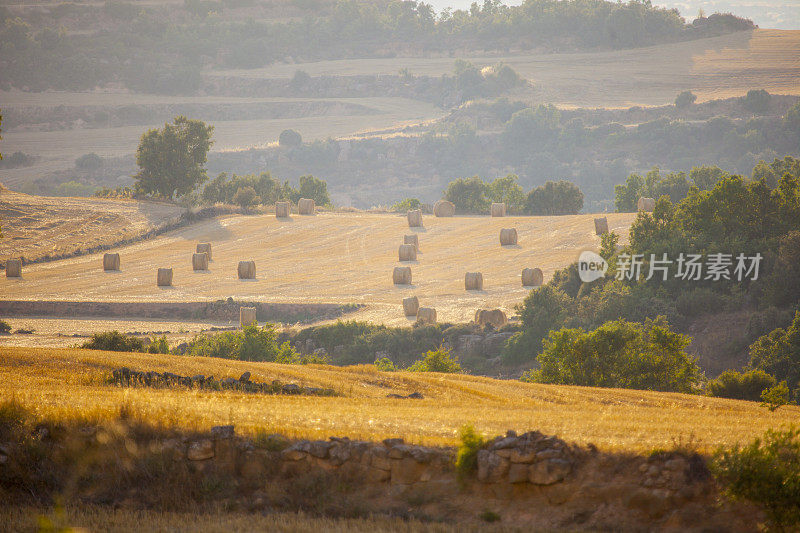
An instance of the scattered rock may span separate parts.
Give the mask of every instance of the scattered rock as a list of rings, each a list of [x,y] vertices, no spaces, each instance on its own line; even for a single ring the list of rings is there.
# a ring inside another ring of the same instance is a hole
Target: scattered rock
[[[541,485],[550,485],[562,481],[571,472],[572,468],[571,462],[563,459],[548,459],[535,463],[529,467],[529,480],[532,484]]]
[[[234,435],[234,425],[223,425],[221,426],[215,426],[211,428],[211,435],[216,439],[232,438]]]
[[[242,382],[246,383],[250,381],[251,373],[248,371],[247,371],[243,373],[239,379],[240,382]]]
[[[208,439],[201,439],[203,440],[196,441],[190,444],[187,453],[187,459],[194,461],[200,461],[210,459],[214,457],[214,444],[212,440]]]

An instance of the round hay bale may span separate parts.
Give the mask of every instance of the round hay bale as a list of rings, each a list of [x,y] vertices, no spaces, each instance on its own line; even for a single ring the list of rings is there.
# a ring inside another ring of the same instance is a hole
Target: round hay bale
[[[414,210],[409,210],[407,214],[408,221],[409,227],[423,227],[422,218],[422,211],[418,209]]]
[[[192,265],[194,271],[203,271],[208,270],[208,255],[205,253],[194,253],[192,257]]]
[[[419,302],[418,297],[414,296],[413,297],[403,298],[402,302],[404,314],[406,316],[416,316],[419,309]]]
[[[455,213],[455,207],[453,203],[449,201],[445,200],[438,200],[434,205],[433,212],[436,217],[453,217]]]
[[[248,326],[255,323],[257,325],[256,307],[240,307],[240,327]]]
[[[490,211],[491,217],[506,217],[506,203],[492,203]]]
[[[404,235],[404,244],[408,244],[413,245],[418,251],[419,249],[419,244],[418,235],[416,234],[413,234],[409,235]]]
[[[522,285],[525,287],[537,287],[543,285],[543,274],[540,268],[525,268],[522,272]]]
[[[482,273],[478,272],[467,272],[465,275],[465,290],[483,290],[483,280]]]
[[[638,211],[653,212],[655,205],[655,199],[651,198],[644,197],[640,197],[637,203],[637,207]]]
[[[157,286],[172,286],[173,276],[173,268],[159,268],[157,272]]]
[[[255,262],[253,261],[240,261],[238,265],[238,279],[255,279],[256,275]]]
[[[312,199],[300,198],[298,202],[298,213],[301,215],[315,215],[315,201]]]
[[[499,309],[488,310],[482,309],[476,310],[475,319],[475,323],[480,326],[484,327],[487,325],[491,325],[494,329],[498,329],[505,325],[508,321],[505,313]]]
[[[436,310],[433,308],[420,307],[417,312],[417,323],[422,324],[435,324],[437,321],[437,317]]]
[[[103,257],[103,267],[105,271],[120,271],[120,257],[119,253],[105,253]]]
[[[410,285],[412,280],[411,267],[395,267],[393,271],[393,283],[396,285]]]
[[[417,257],[417,248],[412,244],[404,244],[399,246],[399,261],[416,261]]]
[[[596,234],[599,235],[605,234],[609,232],[607,217],[602,217],[600,218],[595,218],[594,221]]]
[[[214,260],[212,259],[211,244],[209,243],[199,243],[196,247],[196,253],[204,253],[208,256],[208,260],[210,261]]]
[[[500,234],[500,240],[501,246],[512,245],[516,245],[518,241],[516,228],[502,228]]]
[[[275,210],[276,218],[289,218],[291,210],[289,202],[284,201],[282,202],[276,202],[275,206]]]
[[[22,261],[19,259],[9,259],[6,263],[6,278],[18,277],[22,277]]]

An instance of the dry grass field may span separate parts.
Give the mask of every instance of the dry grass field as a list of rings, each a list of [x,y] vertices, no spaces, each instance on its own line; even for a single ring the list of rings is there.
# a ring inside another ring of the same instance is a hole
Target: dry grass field
[[[501,308],[510,312],[531,290],[520,285],[522,268],[541,267],[546,282],[556,270],[574,262],[582,250],[598,248],[599,238],[594,234],[593,215],[494,218],[479,216],[446,218],[424,217],[425,228],[409,228],[404,215],[358,213],[321,213],[314,216],[293,215],[291,219],[277,219],[274,215],[228,216],[205,221],[138,243],[117,249],[121,257],[121,272],[103,272],[101,253],[24,267],[23,278],[0,278],[0,291],[6,300],[117,301],[200,301],[231,297],[241,300],[294,303],[366,304],[364,308],[351,316],[377,323],[408,325],[413,321],[402,315],[401,299],[416,294],[423,306],[436,307],[439,321],[469,322],[478,308]],[[416,262],[398,262],[398,248],[405,233],[419,235],[420,251]],[[197,242],[212,242],[213,258],[208,271],[193,271],[191,261]],[[607,214],[611,230],[627,239],[628,228],[636,214]],[[409,265],[412,271],[412,286],[395,286],[391,279],[394,266]],[[257,280],[238,280],[237,267],[239,260],[255,260]],[[465,272],[482,271],[485,285],[482,291],[464,290]],[[519,245],[500,247],[499,234],[503,227],[515,227],[519,235]],[[174,271],[173,287],[156,287],[156,272],[159,267],[171,267]]]
[[[111,244],[135,237],[178,218],[184,209],[172,204],[145,201],[86,198],[59,198],[32,196],[0,188],[0,220],[2,224],[4,237],[0,240],[0,260],[4,262],[7,258],[24,257],[30,261],[46,255],[56,256],[101,245]]]
[[[338,436],[371,440],[400,436],[410,442],[434,445],[455,445],[459,427],[469,423],[491,437],[510,429],[525,431],[534,429],[585,445],[592,442],[602,450],[640,452],[671,448],[678,442],[693,442],[703,451],[750,440],[768,429],[800,423],[800,407],[788,406],[771,413],[756,403],[671,393],[532,384],[465,375],[376,371],[373,367],[296,366],[191,357],[106,352],[72,349],[0,348],[0,401],[14,398],[43,419],[99,420],[115,418],[123,405],[148,423],[207,431],[213,425],[233,423],[241,434],[280,433],[294,437],[323,438]],[[120,388],[105,383],[112,369],[122,366],[140,370],[170,371],[183,375],[213,375],[218,379],[250,371],[255,382],[276,380],[333,389],[341,396],[333,397],[276,396],[180,389]],[[386,399],[388,393],[407,394],[418,390],[426,397],[421,400]]]
[[[323,518],[297,513],[271,513],[265,514],[226,511],[216,512],[165,512],[142,510],[113,509],[109,507],[80,505],[66,509],[63,515],[58,515],[50,509],[41,509],[12,506],[0,508],[0,521],[11,531],[35,531],[38,519],[43,516],[49,518],[57,525],[68,525],[75,531],[87,530],[120,533],[140,533],[144,523],[149,531],[178,533],[201,532],[249,533],[253,531],[265,531],[287,533],[315,533],[321,531],[332,533],[373,533],[384,532],[407,533],[437,533],[485,530],[485,528],[466,527],[462,524],[451,525],[398,518],[377,517],[345,519]],[[491,531],[516,531],[519,529],[496,526]]]
[[[503,61],[535,85],[535,90],[525,95],[528,99],[569,107],[623,107],[635,105],[662,105],[671,103],[679,92],[690,89],[698,96],[698,101],[744,95],[751,88],[763,88],[775,94],[800,94],[800,30],[756,30],[705,39],[636,49],[602,52],[561,53],[556,54],[536,53],[501,56],[464,56],[481,67]],[[415,58],[397,57],[391,58],[325,61],[301,64],[276,64],[261,69],[212,72],[211,75],[275,78],[290,78],[298,68],[313,76],[326,75],[394,74],[407,67],[412,74],[436,76],[452,74],[454,57]]]

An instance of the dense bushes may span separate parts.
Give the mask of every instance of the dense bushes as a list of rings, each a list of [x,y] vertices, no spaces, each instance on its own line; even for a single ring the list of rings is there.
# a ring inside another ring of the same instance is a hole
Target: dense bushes
[[[427,351],[422,357],[407,368],[408,371],[415,372],[429,372],[452,373],[458,373],[462,370],[457,357],[452,357],[449,349],[442,347],[437,348],[439,349]]]
[[[167,340],[165,336],[153,339],[144,339],[133,336],[129,336],[115,330],[111,331],[101,332],[93,334],[92,339],[83,343],[80,348],[89,349],[125,352],[169,353],[169,348]]]
[[[792,392],[795,399],[800,401],[800,311],[797,311],[790,327],[786,329],[778,328],[768,334],[758,338],[750,347],[750,367],[769,374],[774,377],[775,381],[785,381]]]
[[[775,531],[785,531],[794,530],[800,522],[800,429],[791,428],[783,431],[770,430],[763,436],[744,446],[736,446],[730,449],[722,449],[717,452],[711,465],[712,471],[723,486],[727,495],[735,499],[745,499],[760,505],[764,508]]]
[[[664,317],[655,320],[646,320],[644,324],[619,321],[608,322],[593,331],[587,332],[581,329],[563,329],[550,332],[544,341],[544,350],[536,357],[541,368],[527,372],[522,380],[545,383],[655,390],[660,391],[693,392],[703,377],[694,359],[684,352],[690,341],[688,337],[672,332]]]
[[[242,330],[212,334],[204,334],[196,336],[188,345],[185,354],[194,356],[215,357],[249,361],[266,361],[295,362],[298,356],[288,343],[278,344],[277,340],[278,336],[274,325],[268,324],[263,327],[255,325],[245,326]]]
[[[775,385],[776,381],[774,377],[761,370],[750,370],[743,372],[729,370],[724,372],[717,378],[707,383],[706,391],[710,396],[753,401],[759,401],[763,391]]]
[[[234,174],[229,178],[227,174],[223,172],[204,186],[201,196],[201,201],[206,204],[222,203],[243,205],[245,207],[255,204],[265,204],[270,205],[281,200],[288,200],[295,203],[301,198],[312,198],[318,206],[330,205],[330,200],[326,182],[310,175],[299,177],[299,188],[294,188],[287,181],[282,184],[273,178],[270,173],[266,172],[259,174],[238,175]],[[252,188],[252,192],[246,191]]]
[[[464,213],[485,214],[493,201],[506,203],[508,214],[555,215],[576,214],[583,208],[583,194],[578,187],[568,181],[548,182],[541,186],[534,188],[526,195],[519,184],[517,175],[510,174],[504,177],[499,177],[490,182],[486,182],[475,176],[468,178],[460,178],[450,182],[443,197],[455,205],[457,212]]]

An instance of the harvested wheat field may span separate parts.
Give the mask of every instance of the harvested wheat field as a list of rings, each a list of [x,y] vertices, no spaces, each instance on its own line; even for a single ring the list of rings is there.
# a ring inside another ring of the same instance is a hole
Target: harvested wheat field
[[[0,188],[0,217],[3,227],[4,238],[0,240],[0,263],[10,258],[24,257],[30,261],[46,256],[58,256],[134,238],[178,218],[184,209],[173,204],[131,200],[50,197],[32,196]]]
[[[594,234],[593,215],[491,218],[487,216],[443,218],[424,216],[424,228],[409,228],[405,215],[361,213],[323,213],[312,216],[278,219],[272,215],[219,217],[113,251],[120,253],[121,271],[104,271],[101,253],[24,267],[22,279],[0,279],[0,290],[5,300],[178,302],[214,300],[231,297],[237,300],[307,304],[364,304],[353,317],[379,323],[405,326],[414,320],[404,316],[401,299],[417,295],[422,307],[435,307],[440,322],[470,322],[477,308],[500,308],[510,314],[530,291],[521,284],[522,269],[540,267],[547,281],[555,271],[575,261],[582,250],[598,248],[600,239]],[[215,256],[207,271],[192,271],[192,256],[198,242],[211,242]],[[419,235],[419,251],[416,261],[398,262],[398,249],[409,232]],[[620,234],[624,242],[635,214],[608,214],[610,229]],[[391,278],[394,266],[410,266],[413,280],[411,285],[394,285]],[[484,281],[482,291],[464,291],[465,272],[482,272]],[[255,261],[256,280],[238,280],[237,272],[239,261]],[[517,228],[519,244],[501,247],[497,236],[502,228]],[[173,268],[172,287],[156,287],[156,275],[158,268]]]
[[[415,444],[456,445],[458,428],[469,423],[488,435],[502,434],[508,429],[523,431],[534,429],[585,445],[592,443],[604,450],[645,452],[673,447],[677,442],[698,446],[701,451],[713,451],[718,445],[749,441],[769,428],[779,428],[800,421],[800,407],[786,406],[772,413],[756,403],[673,393],[534,384],[457,374],[378,372],[372,365],[347,367],[285,365],[182,356],[121,353],[73,349],[0,348],[0,401],[14,398],[38,416],[53,419],[103,420],[118,416],[121,405],[153,424],[175,425],[187,429],[207,430],[217,424],[234,424],[238,433],[274,432],[293,437],[323,438],[343,436],[374,441],[399,436]],[[107,384],[111,371],[123,365],[136,370],[170,371],[182,375],[213,375],[217,378],[236,377],[249,370],[255,382],[274,381],[334,389],[338,397],[268,395],[184,389],[126,388]],[[421,392],[424,400],[388,399],[387,394]]]

